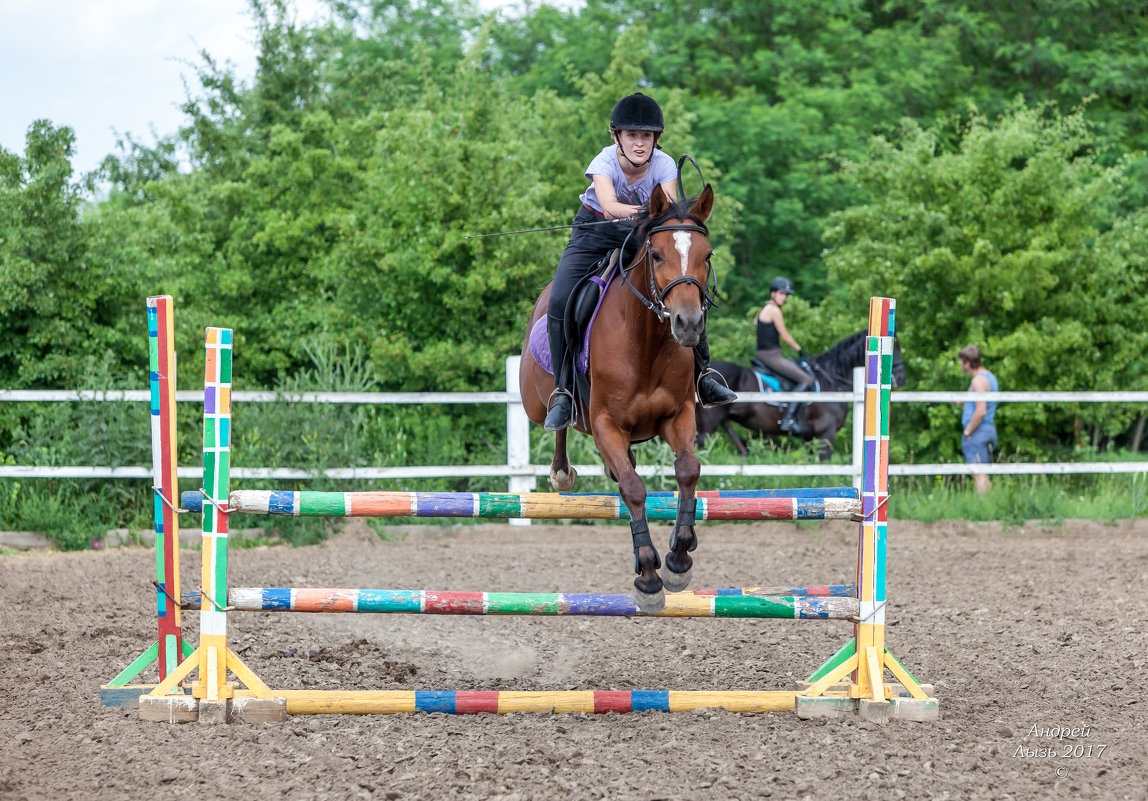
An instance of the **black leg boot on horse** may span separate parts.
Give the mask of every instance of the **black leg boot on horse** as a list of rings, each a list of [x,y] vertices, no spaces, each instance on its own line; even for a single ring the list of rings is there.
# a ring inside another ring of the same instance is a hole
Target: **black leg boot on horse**
[[[737,394],[729,388],[723,376],[715,370],[710,368],[710,353],[707,336],[704,328],[700,340],[693,350],[695,365],[695,384],[698,397],[703,409],[734,403]]]
[[[660,557],[651,539],[647,519],[632,520],[630,524],[633,544],[635,577],[633,594],[636,606],[644,613],[649,614],[661,611],[665,605],[663,583],[657,572],[662,564]]]
[[[554,375],[554,391],[551,395],[548,404],[548,410],[544,423],[545,431],[563,431],[570,423],[573,408],[572,381],[570,360],[568,356],[564,332],[564,320],[547,314],[547,328]]]
[[[698,540],[695,529],[696,497],[687,501],[683,498],[679,503],[679,509],[661,574],[665,590],[672,592],[681,592],[687,588],[692,577],[692,557],[688,554],[697,548]]]

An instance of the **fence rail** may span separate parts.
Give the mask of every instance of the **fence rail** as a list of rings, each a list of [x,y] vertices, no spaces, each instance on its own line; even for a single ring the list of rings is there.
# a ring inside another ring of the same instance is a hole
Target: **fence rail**
[[[232,400],[243,403],[418,404],[499,404],[507,408],[507,463],[498,465],[449,465],[341,468],[316,471],[288,468],[232,468],[232,477],[243,479],[298,480],[321,476],[342,479],[383,479],[508,477],[511,492],[533,491],[537,478],[549,475],[549,466],[530,464],[530,427],[518,395],[518,357],[507,358],[506,392],[413,393],[323,392],[283,393],[236,390]],[[861,474],[861,410],[864,398],[863,368],[855,369],[852,392],[793,393],[738,393],[739,402],[788,401],[851,403],[854,407],[852,464],[845,465],[703,465],[704,476],[785,477],[848,476],[857,484]],[[1065,462],[1047,463],[971,465],[957,463],[889,465],[890,476],[960,475],[973,473],[1046,475],[1135,473],[1148,472],[1148,462]],[[973,401],[1060,403],[1148,403],[1148,392],[891,392],[892,403],[943,403]],[[0,478],[150,479],[150,466],[44,466],[0,465]],[[150,392],[142,390],[0,390],[0,402],[150,402]],[[673,477],[672,465],[639,466],[638,473],[648,477]],[[177,391],[177,402],[202,403],[201,391]],[[575,465],[580,475],[603,476],[601,465]],[[203,471],[199,466],[178,468],[179,478],[199,478]]]

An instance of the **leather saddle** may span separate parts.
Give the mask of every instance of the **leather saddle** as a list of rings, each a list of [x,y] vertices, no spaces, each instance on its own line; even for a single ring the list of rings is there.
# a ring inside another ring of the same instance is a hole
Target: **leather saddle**
[[[586,341],[587,335],[602,301],[612,273],[620,258],[621,249],[614,249],[596,264],[593,271],[582,280],[572,293],[568,302],[564,320],[566,328],[567,343],[582,343]]]
[[[798,384],[788,377],[776,373],[754,356],[750,360],[752,369],[759,374],[759,379],[775,391],[792,391]],[[788,360],[800,369],[804,369],[798,360],[790,358]],[[769,391],[768,388],[762,391]]]

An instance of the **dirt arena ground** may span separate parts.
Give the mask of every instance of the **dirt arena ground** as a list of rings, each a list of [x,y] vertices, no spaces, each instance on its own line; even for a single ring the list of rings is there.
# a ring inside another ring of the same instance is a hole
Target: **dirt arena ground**
[[[154,796],[202,799],[806,799],[1144,799],[1148,785],[1148,709],[1143,688],[1148,652],[1148,519],[1120,525],[1079,522],[1005,530],[999,525],[890,523],[888,645],[921,680],[935,684],[943,715],[937,723],[802,721],[791,714],[748,716],[711,710],[679,714],[294,717],[284,724],[217,726],[146,724],[130,713],[99,706],[97,689],[154,639],[151,550],[138,547],[79,553],[23,553],[0,556],[0,799],[122,799]],[[376,689],[779,689],[805,677],[851,636],[848,624],[808,621],[493,618],[239,613],[232,616],[233,645],[271,687]],[[231,585],[526,591],[626,591],[631,555],[627,528],[614,526],[411,526],[400,541],[381,541],[359,522],[323,546],[295,549],[286,546],[231,551]],[[705,524],[695,570],[696,587],[852,582],[855,569],[855,524]],[[198,553],[182,552],[184,588],[198,585]],[[184,615],[189,641],[196,642],[197,614]],[[1078,731],[1061,739],[1054,726]]]

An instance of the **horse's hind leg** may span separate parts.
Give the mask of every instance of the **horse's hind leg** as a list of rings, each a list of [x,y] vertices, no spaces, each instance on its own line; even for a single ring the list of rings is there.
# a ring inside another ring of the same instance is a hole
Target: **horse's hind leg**
[[[610,419],[599,419],[594,426],[594,439],[607,470],[618,477],[619,491],[630,514],[630,525],[633,544],[635,578],[633,595],[635,603],[641,612],[651,614],[662,610],[665,605],[663,583],[657,572],[661,562],[659,555],[651,540],[645,508],[646,496],[646,486],[631,462],[633,458],[630,452],[628,436],[618,429]]]
[[[732,442],[743,460],[748,454],[748,448],[738,436],[731,422],[727,419],[723,424],[723,428]]]
[[[662,573],[662,578],[666,591],[677,592],[686,589],[692,577],[693,560],[689,553],[696,549],[698,540],[695,529],[696,503],[696,485],[700,475],[700,463],[692,446],[694,432],[688,424],[691,420],[683,421],[679,418],[672,422],[662,436],[675,452],[675,472],[679,487],[678,510]]]
[[[550,470],[550,483],[557,491],[569,491],[574,485],[578,474],[569,462],[566,445],[567,439],[567,428],[555,433],[555,451]]]

